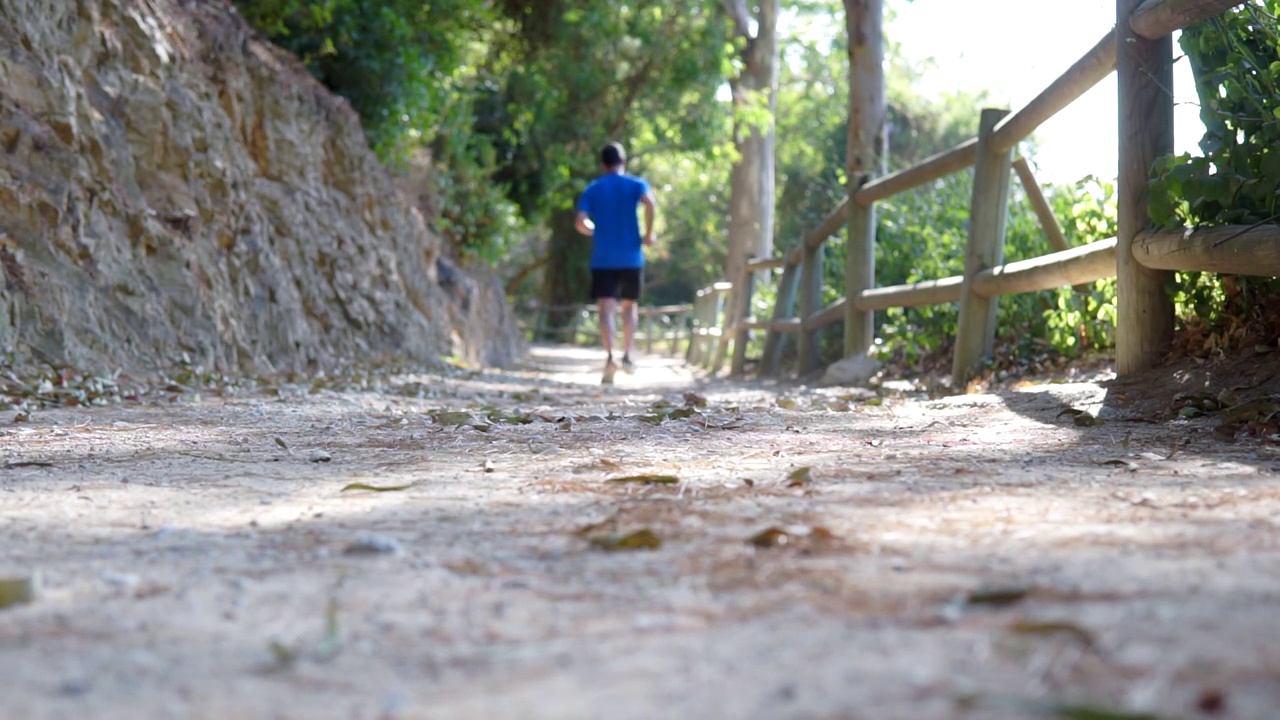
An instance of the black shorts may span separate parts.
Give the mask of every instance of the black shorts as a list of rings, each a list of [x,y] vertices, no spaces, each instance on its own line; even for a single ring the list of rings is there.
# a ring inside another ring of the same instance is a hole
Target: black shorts
[[[626,268],[624,269],[592,269],[591,274],[591,295],[590,300],[596,300],[602,298],[620,298],[626,300],[639,300],[643,284],[643,270],[639,268]]]

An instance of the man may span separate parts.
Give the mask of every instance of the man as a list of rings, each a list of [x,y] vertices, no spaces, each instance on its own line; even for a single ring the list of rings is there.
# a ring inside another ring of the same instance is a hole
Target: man
[[[614,362],[613,347],[617,301],[621,299],[624,342],[622,365],[624,372],[634,372],[632,356],[638,311],[637,306],[643,283],[644,247],[654,244],[653,228],[657,202],[645,179],[625,174],[626,155],[622,145],[615,142],[605,146],[599,154],[604,174],[587,187],[579,200],[575,228],[581,233],[592,238],[591,261],[591,296],[598,303],[602,343],[607,355],[602,384],[612,384],[618,367]],[[644,204],[644,234],[640,232],[636,208]]]

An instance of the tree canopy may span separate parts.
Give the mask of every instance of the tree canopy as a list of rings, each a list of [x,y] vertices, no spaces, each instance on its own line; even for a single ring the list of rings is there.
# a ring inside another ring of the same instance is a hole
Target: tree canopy
[[[734,83],[745,68],[742,14],[721,0],[696,0],[677,9],[659,0],[430,0],[236,0],[243,13],[274,41],[295,52],[318,78],[350,99],[363,118],[372,144],[390,165],[427,154],[433,173],[438,227],[463,255],[496,265],[512,279],[511,294],[556,305],[583,302],[587,242],[572,231],[573,202],[597,170],[596,150],[606,141],[620,140],[629,147],[629,171],[648,177],[660,195],[660,243],[650,254],[646,299],[656,304],[688,301],[696,287],[725,276],[731,175],[735,163],[734,128],[763,107],[732,102]],[[782,0],[778,35],[781,57],[776,105],[776,246],[785,252],[833,209],[844,195],[848,64],[840,0]],[[880,205],[877,281],[887,284],[954,275],[963,254],[970,178],[962,173]],[[919,73],[888,38],[889,170],[899,169],[974,135],[984,97],[967,93],[925,98],[913,89]],[[1006,300],[1002,306],[1021,343],[1033,336],[1064,353],[1108,344],[1107,332],[1091,328],[1114,307],[1109,288],[1103,283],[1091,294],[1045,293]],[[886,312],[876,317],[882,346],[910,357],[946,346],[954,329],[954,308]],[[1082,242],[1107,233],[1109,185],[1099,182],[1056,192],[1054,203]],[[1026,205],[1015,202],[1008,255],[1012,260],[1043,252],[1043,239]],[[841,239],[829,243],[829,300],[842,293]],[[767,284],[756,296],[762,311],[772,296]]]

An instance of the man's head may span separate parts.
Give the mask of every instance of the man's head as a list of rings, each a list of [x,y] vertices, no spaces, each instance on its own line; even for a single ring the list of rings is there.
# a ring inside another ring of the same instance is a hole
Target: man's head
[[[607,145],[601,150],[600,157],[602,165],[606,170],[613,171],[618,169],[625,165],[626,159],[625,151],[622,145],[617,142],[612,142]]]

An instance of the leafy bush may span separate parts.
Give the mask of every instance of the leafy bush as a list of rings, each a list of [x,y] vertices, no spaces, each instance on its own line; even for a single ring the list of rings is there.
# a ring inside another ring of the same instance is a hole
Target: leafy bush
[[[1280,11],[1280,0],[1254,0],[1183,32],[1180,42],[1195,76],[1205,134],[1199,143],[1203,156],[1184,154],[1160,158],[1154,166],[1150,205],[1151,220],[1155,225],[1169,228],[1206,225],[1272,223],[1279,219],[1280,189],[1280,32],[1274,18]],[[1171,291],[1183,328],[1197,337],[1221,328],[1224,338],[1236,337],[1239,344],[1274,340],[1275,331],[1237,333],[1239,326],[1259,314],[1259,308],[1269,304],[1268,298],[1280,292],[1280,282],[1262,277],[1230,278],[1208,273],[1177,273]],[[1231,341],[1205,342],[1202,347],[1219,350],[1230,349]],[[1200,343],[1193,337],[1182,345]],[[1197,352],[1188,346],[1183,351]]]

